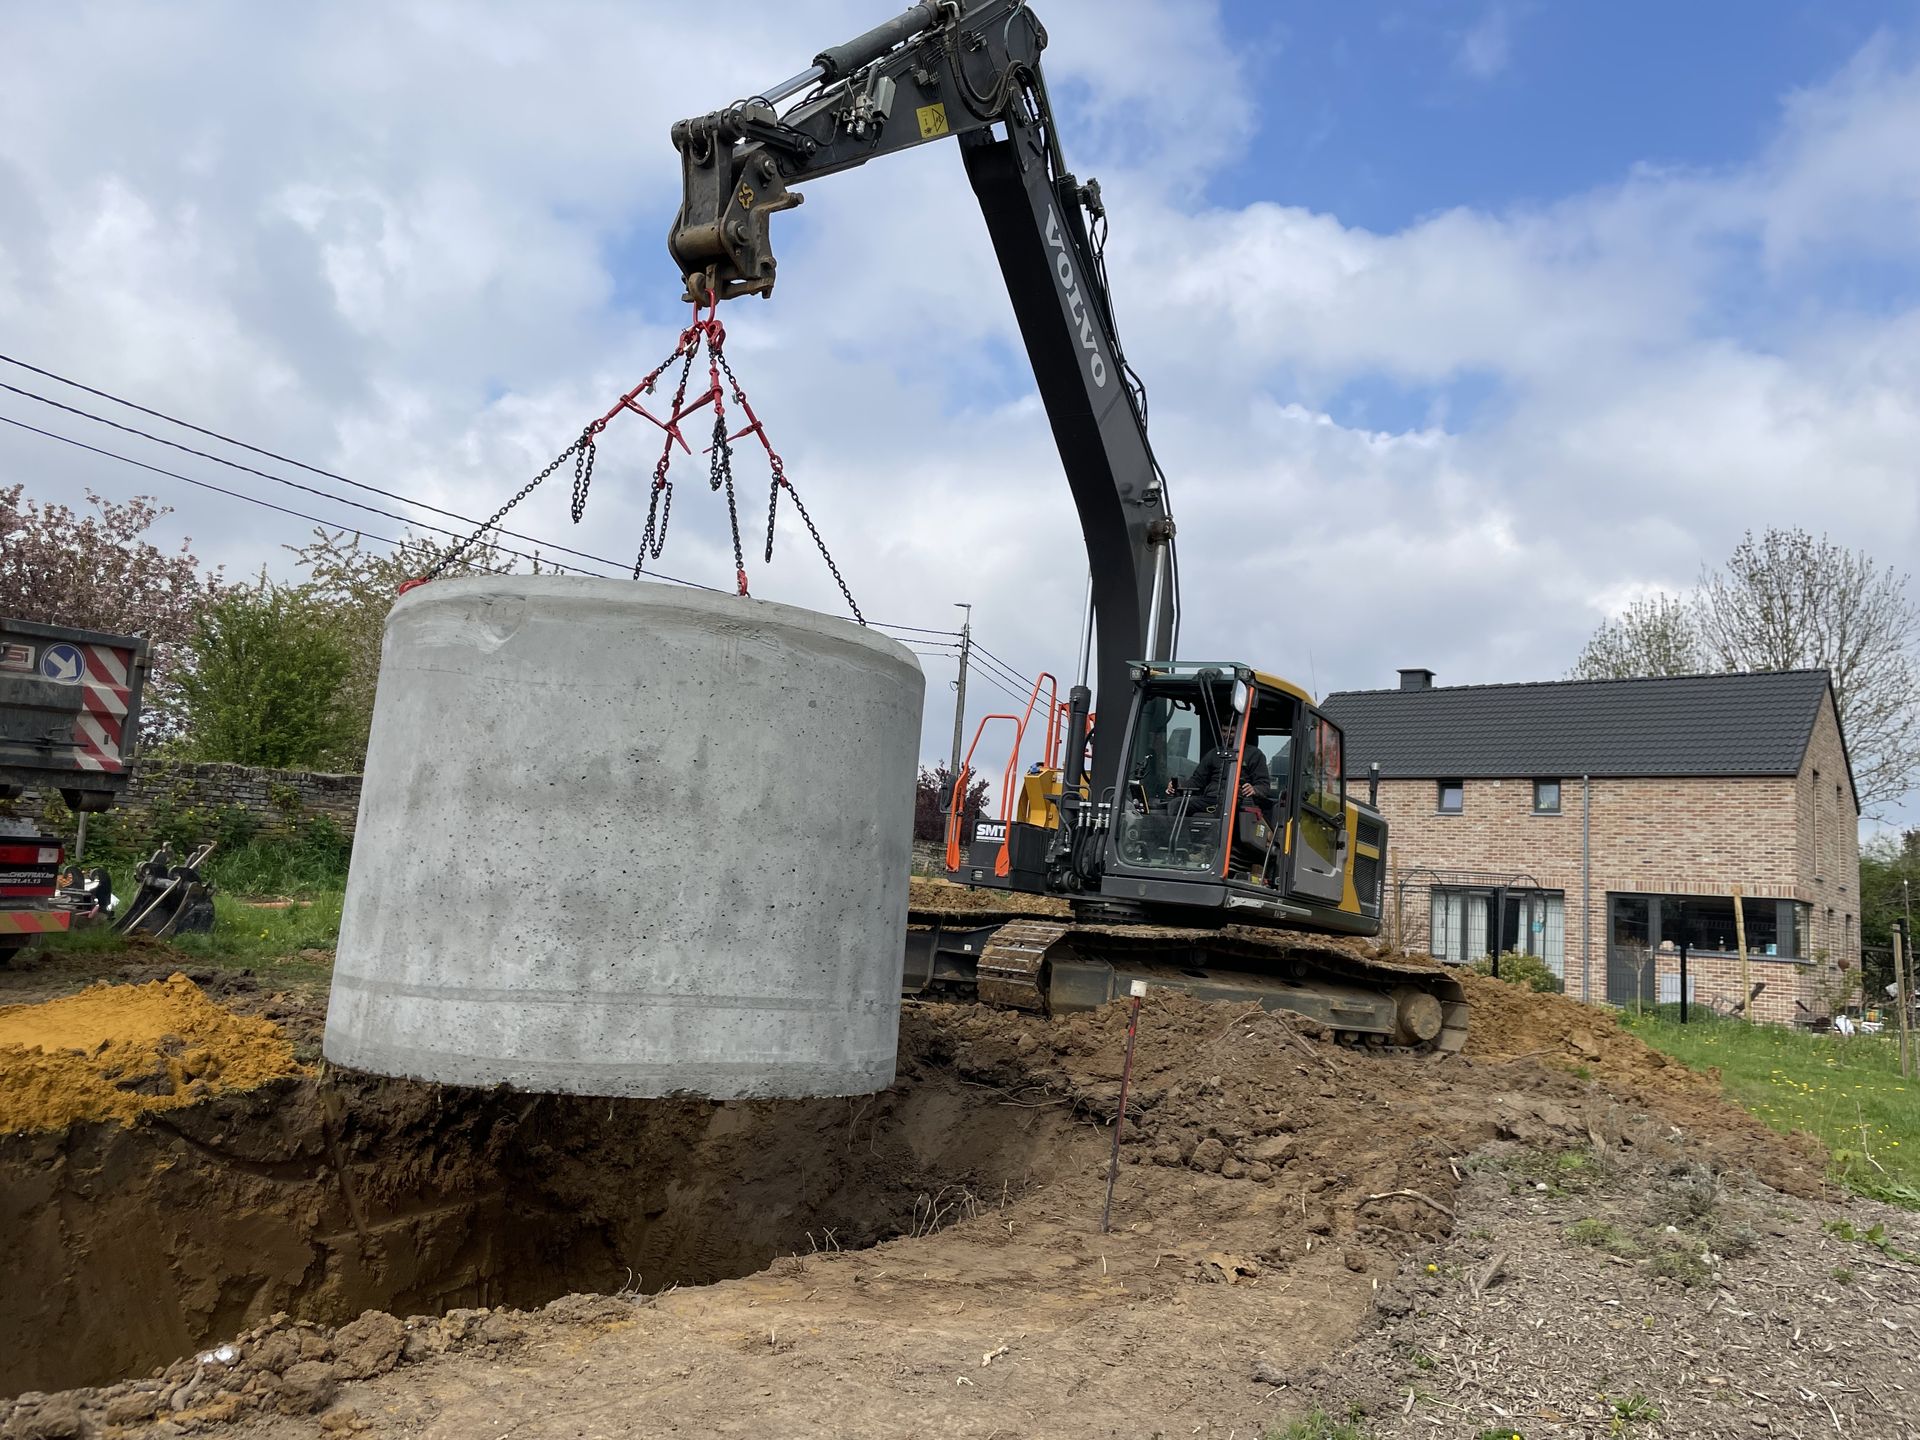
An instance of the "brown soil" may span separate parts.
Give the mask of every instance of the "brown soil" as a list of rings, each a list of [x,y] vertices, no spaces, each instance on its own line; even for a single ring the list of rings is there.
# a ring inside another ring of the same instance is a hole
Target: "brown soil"
[[[243,1018],[211,1002],[184,974],[142,985],[97,984],[73,996],[37,1004],[0,1007],[0,1131],[54,1130],[82,1121],[115,1120],[125,1123],[147,1112],[177,1109],[228,1091],[246,1089],[300,1072],[290,1041],[271,1020]]]
[[[1734,1168],[1754,1163],[1817,1185],[1818,1160],[1648,1059],[1651,1051],[1569,1002],[1474,986],[1492,1026],[1462,1057],[1416,1059],[1351,1051],[1306,1037],[1284,1018],[1155,992],[1143,1008],[1111,1235],[1099,1226],[1126,1037],[1122,1007],[1057,1022],[976,1007],[906,1006],[897,1085],[855,1102],[602,1102],[442,1089],[339,1075],[290,1081],[166,1114],[0,1142],[0,1270],[21,1279],[0,1315],[1,1390],[114,1380],[236,1336],[234,1357],[175,1362],[148,1378],[0,1410],[17,1435],[41,1425],[166,1416],[170,1425],[248,1415],[264,1433],[306,1436],[338,1391],[365,1421],[444,1434],[1040,1434],[1255,1433],[1287,1411],[1273,1377],[1330,1360],[1361,1327],[1408,1252],[1446,1239],[1474,1153],[1493,1142],[1640,1156],[1671,1144],[1678,1115],[1692,1156]],[[587,1289],[628,1292],[619,1302],[568,1300],[557,1315],[514,1310]],[[422,1312],[397,1330],[377,1315],[343,1336],[326,1330],[366,1309]]]
[[[1016,892],[967,887],[936,877],[913,876],[910,880],[910,907],[916,911],[949,915],[975,913],[989,916],[1010,913],[1067,917],[1072,913],[1067,901],[1057,897],[1029,895]]]
[[[1808,1198],[1828,1197],[1826,1149],[1816,1137],[1802,1133],[1782,1137],[1747,1111],[1722,1100],[1718,1071],[1695,1072],[1623,1030],[1611,1013],[1560,996],[1536,994],[1493,978],[1460,971],[1471,1009],[1466,1056],[1495,1060],[1533,1060],[1597,1079],[1610,1093],[1661,1113],[1684,1131],[1713,1131],[1718,1158],[1732,1167],[1750,1169],[1774,1189]]]

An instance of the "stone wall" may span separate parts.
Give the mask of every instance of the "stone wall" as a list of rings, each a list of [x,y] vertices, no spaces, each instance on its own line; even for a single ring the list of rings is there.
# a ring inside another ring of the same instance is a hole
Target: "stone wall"
[[[136,851],[168,838],[182,844],[201,839],[231,838],[241,834],[271,838],[292,838],[317,819],[326,821],[350,839],[355,826],[361,783],[360,775],[277,770],[218,763],[189,764],[147,758],[137,764],[131,785],[112,810],[89,818],[89,847]],[[41,805],[30,792],[15,804],[17,813],[39,813],[48,829],[73,844],[74,819],[55,798]]]

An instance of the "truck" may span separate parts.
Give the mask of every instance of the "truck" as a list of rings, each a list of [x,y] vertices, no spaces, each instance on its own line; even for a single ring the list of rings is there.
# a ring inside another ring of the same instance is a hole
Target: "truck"
[[[82,815],[110,810],[129,785],[151,652],[147,638],[0,618],[0,964],[44,934],[69,930],[75,907],[59,897],[59,877],[66,858],[63,839],[46,833],[37,806],[21,806],[23,797],[57,792],[70,811]]]

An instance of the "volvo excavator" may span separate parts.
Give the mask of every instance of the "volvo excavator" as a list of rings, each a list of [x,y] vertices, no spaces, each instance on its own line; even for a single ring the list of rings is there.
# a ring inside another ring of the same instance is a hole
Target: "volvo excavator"
[[[1103,261],[1107,216],[1097,180],[1081,184],[1066,168],[1041,63],[1048,34],[1026,0],[932,0],[816,57],[810,67],[770,89],[671,127],[685,182],[668,249],[695,305],[774,290],[770,217],[802,202],[795,186],[917,146],[956,141],[1005,281],[1081,522],[1091,579],[1073,685],[1043,703],[1062,736],[1039,775],[1018,782],[1009,763],[1003,814],[949,845],[950,867],[961,884],[1002,892],[995,908],[923,900],[911,908],[903,983],[908,994],[968,996],[993,1005],[1053,1013],[1096,1007],[1145,983],[1306,1014],[1348,1044],[1457,1051],[1467,1033],[1464,989],[1443,969],[1365,943],[1380,932],[1387,824],[1372,802],[1347,793],[1341,731],[1300,687],[1239,660],[1178,660],[1178,569],[1167,485],[1147,435],[1145,390],[1122,351]]]

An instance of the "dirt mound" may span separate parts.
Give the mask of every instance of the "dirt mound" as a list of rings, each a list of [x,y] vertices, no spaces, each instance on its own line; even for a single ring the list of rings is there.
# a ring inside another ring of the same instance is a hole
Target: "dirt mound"
[[[58,1129],[82,1121],[115,1120],[127,1123],[143,1113],[187,1106],[224,1091],[241,1090],[301,1072],[288,1039],[271,1020],[243,1018],[211,1002],[185,974],[142,985],[97,984],[76,995],[39,1004],[0,1007],[0,1132]]]
[[[1623,1029],[1611,1013],[1560,995],[1536,993],[1518,985],[1465,970],[1454,971],[1466,987],[1471,1013],[1466,1055],[1501,1060],[1533,1055],[1584,1067],[1604,1077],[1641,1085],[1671,1086],[1696,1093],[1718,1090],[1715,1081],[1678,1064]]]
[[[1734,1168],[1749,1168],[1773,1188],[1808,1199],[1827,1196],[1828,1153],[1820,1139],[1804,1132],[1785,1134],[1772,1130],[1747,1111],[1723,1099],[1718,1071],[1697,1072],[1661,1053],[1621,1027],[1612,1013],[1555,994],[1539,994],[1502,980],[1461,971],[1471,1009],[1466,1055],[1500,1064],[1537,1060],[1595,1081],[1611,1093],[1655,1109],[1684,1130],[1712,1136],[1720,1162]]]

